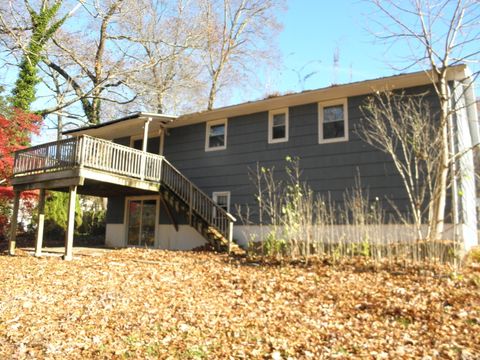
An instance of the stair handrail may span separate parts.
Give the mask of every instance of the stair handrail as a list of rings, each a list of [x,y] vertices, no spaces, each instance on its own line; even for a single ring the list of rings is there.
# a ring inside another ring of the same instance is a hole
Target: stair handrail
[[[188,197],[192,196],[191,190],[172,188],[176,185],[166,181],[166,171],[162,170],[161,174],[162,178],[160,180],[173,190],[177,196],[178,196],[188,204],[192,204],[193,210],[200,216],[210,225],[216,227],[225,237],[230,238],[231,236],[229,228],[229,224],[227,224],[223,227],[212,223],[206,214],[201,211],[205,207],[199,206],[194,206],[193,201],[194,199]],[[174,166],[169,161],[164,158],[163,161],[164,166],[168,166],[169,170],[173,171],[176,175],[182,179],[182,181],[203,197],[208,202],[207,207],[215,210],[216,214],[222,214],[229,222],[233,223],[237,221],[235,217],[217,204],[205,193],[194,184]]]

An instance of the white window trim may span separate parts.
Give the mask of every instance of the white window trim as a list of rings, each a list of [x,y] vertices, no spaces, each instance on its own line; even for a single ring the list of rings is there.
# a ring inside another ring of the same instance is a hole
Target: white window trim
[[[219,191],[217,192],[213,192],[212,195],[212,200],[216,203],[219,196],[226,196],[227,198],[227,212],[230,212],[230,200],[231,192],[229,191]]]
[[[271,144],[283,142],[288,142],[289,136],[289,108],[280,108],[282,109],[278,109],[269,111],[268,130],[268,143]],[[282,114],[284,113],[285,115],[285,138],[273,139],[273,119],[274,115]]]
[[[218,120],[210,121],[206,123],[205,144],[205,151],[207,152],[212,151],[225,150],[227,147],[227,137],[228,123],[227,119],[222,119]],[[209,147],[209,140],[210,128],[215,125],[219,125],[220,124],[224,124],[225,126],[225,132],[224,137],[225,135],[225,141],[224,146],[218,147],[212,147],[214,148]]]
[[[349,125],[348,110],[348,106],[347,97],[342,99],[332,100],[318,103],[318,122],[319,140],[319,144],[323,144],[340,142],[349,141]],[[334,106],[336,105],[343,105],[344,115],[344,129],[345,133],[344,137],[339,138],[327,139],[323,139],[323,109],[330,106]]]

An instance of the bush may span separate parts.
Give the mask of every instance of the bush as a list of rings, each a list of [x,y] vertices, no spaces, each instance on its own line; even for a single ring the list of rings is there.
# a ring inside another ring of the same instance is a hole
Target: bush
[[[106,212],[105,210],[89,210],[83,212],[82,225],[78,228],[79,233],[87,235],[104,235],[106,226],[105,220]]]
[[[45,204],[45,221],[44,230],[46,237],[52,238],[56,238],[64,236],[67,225],[68,215],[67,217],[69,193],[55,192],[51,192],[48,192]],[[77,197],[75,208],[75,230],[82,225],[82,211]]]

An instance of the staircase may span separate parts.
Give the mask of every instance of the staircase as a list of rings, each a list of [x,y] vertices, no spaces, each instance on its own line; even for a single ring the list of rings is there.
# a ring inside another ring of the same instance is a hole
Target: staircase
[[[210,245],[214,247],[217,251],[225,251],[240,254],[245,252],[238,245],[233,242],[233,225],[236,220],[234,217],[219,206],[207,195],[197,187],[186,177],[164,158],[162,162],[160,181],[161,186],[160,191],[160,195],[169,205],[186,214],[188,223],[204,237]]]

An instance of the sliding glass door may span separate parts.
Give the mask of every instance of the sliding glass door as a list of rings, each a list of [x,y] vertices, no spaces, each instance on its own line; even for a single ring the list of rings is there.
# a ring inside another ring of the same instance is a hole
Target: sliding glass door
[[[153,199],[144,200],[140,199],[128,200],[128,225],[127,244],[130,246],[142,246],[153,247],[155,243],[155,233],[157,214],[157,200]]]

